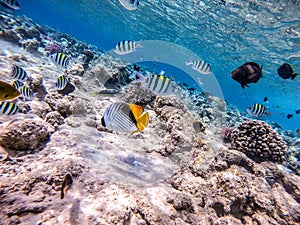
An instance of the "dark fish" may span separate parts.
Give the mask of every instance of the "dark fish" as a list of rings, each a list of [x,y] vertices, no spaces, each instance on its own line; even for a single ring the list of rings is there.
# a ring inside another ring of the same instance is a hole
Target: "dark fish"
[[[296,134],[300,135],[300,129],[296,129]]]
[[[287,119],[289,119],[293,117],[293,114],[288,114],[287,117]]]
[[[268,97],[265,97],[264,100],[264,102],[267,102],[268,101]]]
[[[20,94],[19,90],[18,90],[13,86],[5,82],[1,81],[0,82],[0,101],[5,100],[10,100],[15,98],[19,96]]]
[[[16,1],[18,0],[1,0],[1,4],[2,3],[6,6],[11,9],[17,10],[20,9],[20,6],[18,2]]]
[[[17,79],[18,80],[23,81],[27,81],[25,80],[29,77],[28,76],[25,70],[22,68],[15,65],[12,68],[11,76]]]
[[[193,127],[195,131],[197,134],[201,132],[205,134],[205,129],[206,129],[204,125],[199,121],[195,121],[194,123],[193,121]]]
[[[69,189],[71,186],[73,182],[72,176],[70,174],[66,174],[66,176],[65,176],[62,184],[61,193],[61,199],[63,199],[66,193]]]
[[[296,72],[295,74],[291,65],[287,63],[285,63],[281,65],[277,70],[278,73],[280,77],[284,78],[282,79],[287,79],[291,78],[293,81],[294,79],[298,74]]]
[[[3,114],[8,115],[12,115],[18,113],[19,109],[19,108],[16,104],[11,102],[4,101],[0,103],[0,112]]]
[[[299,109],[295,111],[297,113],[295,114],[300,114],[300,109]]]
[[[144,112],[144,111],[143,107],[138,105],[126,103],[118,102],[112,104],[107,107],[101,120],[101,125],[112,131],[121,132],[125,132],[132,133],[141,131],[146,127],[148,126],[149,117],[148,112]]]
[[[263,115],[267,115],[267,116],[271,114],[268,112],[266,112],[267,108],[263,105],[258,103],[256,103],[251,106],[247,108],[247,111],[249,115],[257,117],[262,117]]]
[[[244,90],[245,86],[249,87],[248,84],[253,83],[257,83],[262,76],[263,78],[262,71],[262,67],[260,67],[257,63],[253,62],[248,62],[244,64],[231,72],[231,78],[240,83],[242,88],[243,88]]]

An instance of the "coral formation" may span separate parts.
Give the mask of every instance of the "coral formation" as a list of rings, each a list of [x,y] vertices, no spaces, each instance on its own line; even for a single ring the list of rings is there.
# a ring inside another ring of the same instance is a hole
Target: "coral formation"
[[[282,139],[271,126],[266,123],[262,121],[254,120],[248,120],[243,122],[240,126],[232,131],[231,136],[232,141],[231,144],[231,148],[238,150],[245,153],[249,157],[259,162],[268,160],[273,161],[281,162],[285,159],[286,145]]]
[[[51,130],[48,124],[42,120],[37,117],[33,119],[17,120],[12,122],[4,127],[2,125],[0,132],[0,145],[1,145],[10,149],[18,150],[22,151],[23,150],[35,150],[37,149],[48,140],[51,133]]]
[[[56,43],[51,43],[47,45],[44,49],[44,50],[49,52],[49,54],[53,54],[55,53],[62,52],[62,49],[60,45]]]

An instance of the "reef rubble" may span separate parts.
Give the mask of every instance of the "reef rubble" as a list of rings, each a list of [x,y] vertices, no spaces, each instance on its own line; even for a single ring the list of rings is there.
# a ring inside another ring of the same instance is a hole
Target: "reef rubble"
[[[34,99],[15,99],[21,111],[13,116],[0,115],[0,224],[8,225],[19,224],[37,224],[41,225],[54,224],[133,224],[170,224],[174,225],[195,224],[209,224],[213,225],[228,224],[300,224],[300,188],[299,165],[291,162],[299,162],[299,142],[294,138],[284,134],[282,130],[277,131],[265,123],[257,121],[250,121],[241,114],[226,106],[222,100],[200,93],[190,99],[187,95],[180,98],[174,95],[166,97],[158,97],[130,83],[129,75],[133,65],[104,54],[101,50],[47,27],[40,26],[28,18],[15,16],[1,12],[0,18],[2,30],[0,34],[0,78],[9,83],[12,79],[9,75],[11,65],[18,64],[26,70],[31,78],[28,82],[35,94]],[[130,135],[112,133],[101,126],[101,119],[106,105],[119,100],[143,105],[149,113],[150,121],[149,125],[143,132]],[[51,42],[59,44],[64,52],[76,59],[70,71],[65,71],[55,66],[48,58],[48,54],[44,49]],[[57,77],[67,72],[75,91],[59,93],[52,89]],[[71,174],[73,182],[63,199],[60,198],[65,174]],[[205,133],[196,134],[191,123],[196,120],[201,120],[206,128]],[[224,126],[233,128],[224,141],[220,131]],[[98,92],[107,88],[119,90],[113,94],[103,95]],[[260,145],[259,141],[265,144],[262,153],[252,154]],[[263,160],[257,160],[257,156],[264,156]],[[245,145],[236,143],[245,141]],[[265,140],[259,140],[265,135]]]

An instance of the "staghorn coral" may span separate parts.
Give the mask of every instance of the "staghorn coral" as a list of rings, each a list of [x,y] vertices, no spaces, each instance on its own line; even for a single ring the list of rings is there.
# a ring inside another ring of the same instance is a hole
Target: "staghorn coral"
[[[267,161],[267,160],[271,161],[282,162],[285,158],[286,147],[286,143],[282,139],[268,124],[262,121],[254,120],[247,120],[241,124],[238,128],[234,129],[231,134],[231,148],[238,150],[245,153],[248,157],[258,162]]]

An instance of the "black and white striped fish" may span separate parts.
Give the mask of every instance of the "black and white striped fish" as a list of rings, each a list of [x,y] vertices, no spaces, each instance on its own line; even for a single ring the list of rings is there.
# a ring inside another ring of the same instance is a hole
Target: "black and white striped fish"
[[[57,65],[61,66],[67,69],[69,69],[71,60],[72,59],[63,53],[56,53],[54,54],[53,54],[49,56],[52,61],[53,62]]]
[[[3,114],[8,115],[12,115],[18,113],[19,109],[19,108],[15,103],[6,101],[2,101],[4,102],[0,102],[0,112]]]
[[[143,107],[138,105],[120,102],[115,102],[117,103],[113,103],[107,107],[101,120],[101,125],[112,131],[121,132],[125,132],[132,133],[141,131],[148,126],[149,116],[148,117],[148,112],[144,112],[144,111]]]
[[[265,115],[269,116],[271,114],[265,110],[267,110],[267,109],[264,105],[257,103],[256,103],[251,106],[247,108],[247,111],[249,115],[257,117],[261,117]]]
[[[125,40],[121,41],[115,46],[114,52],[119,55],[123,55],[131,53],[135,51],[137,47],[141,47],[140,43],[135,41]]]
[[[129,77],[130,79],[134,79],[136,80],[132,82],[135,83],[140,82],[142,83],[142,87],[148,90],[149,90],[155,94],[160,96],[164,96],[174,94],[174,87],[172,82],[170,78],[164,76],[164,71],[161,71],[160,75],[156,74],[148,74],[148,76],[145,76],[138,72],[139,71],[134,71]]]
[[[62,75],[57,78],[56,87],[57,90],[63,90],[66,86],[68,82],[68,78],[67,75],[63,74],[65,75]]]
[[[26,97],[31,98],[33,97],[33,92],[29,87],[25,86],[21,86],[19,90],[22,95]]]
[[[186,62],[186,65],[189,66],[191,65],[192,69],[193,69],[203,74],[207,74],[211,73],[211,66],[206,62],[200,59],[196,60],[191,60],[188,62]]]
[[[17,0],[1,0],[1,4],[2,3],[6,6],[12,9],[16,10],[20,9],[20,6]]]
[[[22,68],[15,65],[12,68],[11,76],[15,78],[16,79],[23,81],[26,81],[28,77],[28,76],[25,70]]]
[[[11,82],[11,85],[15,87],[15,88],[19,90],[21,86],[24,86],[24,83],[22,81],[18,80],[13,80],[15,81]]]

